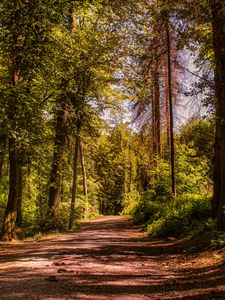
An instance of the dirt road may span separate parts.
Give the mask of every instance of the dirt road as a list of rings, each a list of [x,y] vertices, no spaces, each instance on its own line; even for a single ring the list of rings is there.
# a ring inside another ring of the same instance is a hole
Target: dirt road
[[[132,225],[123,217],[104,217],[89,223],[84,224],[77,232],[57,235],[37,241],[16,242],[12,244],[0,243],[0,299],[24,299],[54,300],[69,299],[114,299],[118,300],[129,299],[225,299],[225,274],[223,265],[205,261],[185,253],[185,250],[174,241],[162,240],[152,240],[144,236],[140,228]]]

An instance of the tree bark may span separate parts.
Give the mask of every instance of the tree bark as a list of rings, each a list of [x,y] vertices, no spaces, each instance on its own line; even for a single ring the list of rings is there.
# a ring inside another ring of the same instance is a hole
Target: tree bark
[[[4,161],[5,156],[7,148],[6,137],[7,136],[4,135],[0,136],[0,182],[2,177],[2,172]]]
[[[9,160],[10,164],[9,181],[9,189],[8,200],[4,218],[2,231],[1,236],[1,240],[4,241],[10,241],[16,238],[15,227],[17,214],[18,192],[18,183],[19,173],[18,169],[19,161],[18,156],[19,158],[19,150],[16,144],[16,141],[12,138],[10,139],[9,140]]]
[[[155,50],[154,51],[154,58],[152,72],[152,84],[153,82],[152,91],[152,142],[153,146],[152,150],[154,159],[157,156],[161,156],[162,152],[161,133],[161,117],[160,96],[160,64],[159,51],[160,43],[159,39],[157,35],[158,34],[159,26],[156,26],[154,29],[156,36],[154,39]],[[157,163],[155,159],[155,164]]]
[[[168,73],[168,94],[169,98],[170,118],[170,150],[171,170],[171,177],[172,193],[175,198],[176,196],[176,190],[175,171],[175,160],[174,141],[174,127],[173,108],[172,89],[172,76],[171,57],[171,50],[170,33],[168,21],[166,23],[167,49],[167,53]]]
[[[154,92],[155,110],[155,137],[156,147],[155,151],[156,155],[161,156],[161,149],[162,151],[161,142],[161,120],[160,101],[160,96],[159,77],[159,61],[157,57],[155,62],[154,79]]]
[[[66,141],[66,129],[68,116],[68,112],[67,103],[63,102],[60,110],[58,113],[56,128],[55,142],[53,160],[50,181],[49,203],[49,208],[54,211],[59,205],[60,201],[60,192],[61,180],[62,164],[64,149]]]
[[[88,192],[87,187],[87,178],[85,164],[84,158],[83,149],[81,142],[80,143],[79,147],[80,153],[81,164],[83,179],[83,192],[85,197],[87,197]]]
[[[28,179],[27,184],[27,190],[28,198],[30,201],[32,197],[31,192],[31,162],[30,158],[29,158],[27,166],[27,175]]]
[[[154,91],[152,94],[152,125],[151,123],[152,127],[152,148],[153,158],[156,155],[157,149],[156,132],[156,123],[155,114],[156,116],[155,112],[156,108],[155,110],[155,102]],[[153,88],[154,90],[154,87]]]
[[[21,163],[21,161],[19,161],[18,164],[18,191],[17,208],[17,212],[16,225],[21,226],[22,224],[23,219],[22,218],[22,200],[23,182],[23,171]]]
[[[71,207],[70,211],[69,228],[70,229],[72,229],[74,224],[75,216],[75,204],[76,196],[77,184],[78,166],[78,159],[79,153],[80,139],[79,132],[76,138],[76,139],[76,141],[74,151],[74,156],[73,171],[73,175],[72,192]]]
[[[166,116],[166,129],[167,143],[168,149],[170,146],[170,114],[169,97],[168,80],[168,68],[165,72],[165,102],[166,112],[165,110]]]
[[[225,8],[225,1],[217,0],[211,0],[212,21],[213,35],[213,43],[215,58],[215,77],[216,97],[217,101],[216,108],[216,128],[215,151],[214,181],[214,194],[213,201],[214,209],[217,210],[217,230],[225,230],[225,215],[224,211],[225,203]]]

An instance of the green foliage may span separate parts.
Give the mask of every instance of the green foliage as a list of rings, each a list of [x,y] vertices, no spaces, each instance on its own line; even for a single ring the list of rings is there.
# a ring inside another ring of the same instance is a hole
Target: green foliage
[[[211,245],[217,248],[220,248],[225,246],[225,233],[220,231],[214,231],[213,234],[211,241]]]
[[[180,129],[179,139],[182,144],[186,144],[195,149],[196,153],[195,152],[196,157],[202,159],[206,159],[207,164],[210,178],[212,178],[213,169],[214,141],[215,129],[215,125],[212,121],[205,120],[198,117],[194,116]]]
[[[122,212],[125,215],[129,217],[131,217],[132,216],[135,221],[135,219],[134,215],[136,208],[138,202],[139,204],[140,198],[140,193],[134,188],[132,188],[130,192],[125,194],[123,204],[124,208]],[[137,223],[145,223],[141,221]]]
[[[121,124],[110,130],[109,134],[99,138],[97,151],[94,156],[96,175],[97,173],[100,186],[99,194],[100,212],[104,214],[117,214],[121,213],[124,206],[129,205],[129,198],[134,196],[135,192],[136,179],[137,175],[137,159],[134,150],[135,138],[130,129],[125,124]]]
[[[127,215],[132,218],[133,222],[137,224],[143,224],[147,223],[150,219],[158,210],[158,203],[154,201],[150,201],[149,195],[150,197],[151,193],[152,192],[148,192],[144,194],[144,195],[132,198],[132,201],[128,207],[124,210],[124,214]]]
[[[152,219],[150,224],[147,227],[147,231],[150,235],[155,236],[179,236],[183,234],[191,234],[195,233],[202,231],[205,227],[206,220],[210,217],[211,209],[211,196],[189,195],[188,194],[186,198],[184,194],[182,197],[168,203],[160,206],[159,210]]]
[[[69,203],[61,203],[59,207],[52,212],[52,211],[49,212],[48,208],[45,210],[46,212],[42,221],[43,223],[40,224],[40,228],[42,232],[46,232],[56,230],[67,230],[68,226],[69,214]]]
[[[160,236],[164,237],[169,236],[179,236],[183,234],[196,234],[205,229],[208,218],[209,219],[211,211],[211,196],[193,195],[187,194],[177,198],[176,200],[164,201],[157,201],[151,198],[151,194],[147,193],[129,210],[129,214],[136,224],[145,224],[147,233],[152,236]]]
[[[193,148],[193,143],[176,145],[176,182],[178,195],[175,200],[171,193],[170,165],[167,161],[166,152],[164,158],[156,158],[154,161],[154,168],[151,169],[149,178],[150,179],[147,191],[141,193],[139,197],[130,202],[130,203],[123,212],[130,216],[135,223],[140,224],[144,224],[148,233],[152,236],[179,236],[183,234],[196,234],[206,228],[210,228],[211,197],[207,192],[210,185],[210,181],[208,177],[208,168],[207,159],[201,156],[196,155],[197,149]]]
[[[2,224],[4,216],[8,194],[8,179],[5,173],[2,179],[1,178],[0,191],[0,224]]]
[[[184,193],[197,193],[201,190],[203,191],[207,188],[209,181],[208,175],[209,165],[207,164],[207,160],[202,157],[197,156],[195,149],[189,146],[183,145],[182,144],[177,146],[176,152],[177,160],[176,165],[177,163],[177,192],[180,196]]]
[[[207,189],[209,184],[209,180],[208,175],[209,166],[206,159],[197,155],[194,147],[183,144],[177,144],[175,149],[176,153],[175,159],[176,171],[176,180],[177,194],[181,195],[185,193],[197,193],[201,190],[203,191]],[[171,183],[170,172],[170,165],[167,159],[167,154],[164,158],[156,158],[154,162],[155,166],[151,170],[149,173],[150,180],[149,185],[150,190],[153,190],[155,197],[169,200],[172,196],[171,195],[170,181]]]

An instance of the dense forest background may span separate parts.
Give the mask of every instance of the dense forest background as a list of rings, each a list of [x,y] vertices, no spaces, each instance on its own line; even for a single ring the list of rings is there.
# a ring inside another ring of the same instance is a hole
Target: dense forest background
[[[183,234],[196,235],[206,230],[225,230],[224,206],[225,202],[225,65],[225,17],[224,13],[225,1],[208,1],[204,0],[170,1],[145,0],[131,1],[84,0],[78,1],[48,0],[3,0],[0,4],[0,214],[1,238],[6,241],[54,230],[74,229],[80,220],[92,218],[100,214],[125,214],[138,224],[145,224],[147,232],[154,236],[178,236]],[[199,102],[203,108],[204,114],[198,112]],[[195,115],[189,116],[188,110],[195,111]],[[183,118],[178,116],[183,111]]]

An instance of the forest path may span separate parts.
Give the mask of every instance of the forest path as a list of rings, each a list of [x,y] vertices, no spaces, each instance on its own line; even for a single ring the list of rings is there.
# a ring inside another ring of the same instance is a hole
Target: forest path
[[[193,255],[184,254],[181,246],[174,241],[162,240],[152,240],[144,236],[140,227],[131,225],[125,218],[117,216],[97,218],[97,220],[83,224],[77,232],[56,235],[36,241],[29,241],[0,244],[0,299],[38,299],[42,300],[81,299],[114,299],[118,300],[125,299],[225,299],[225,273],[218,264],[210,265],[202,265],[201,260],[194,261]]]

